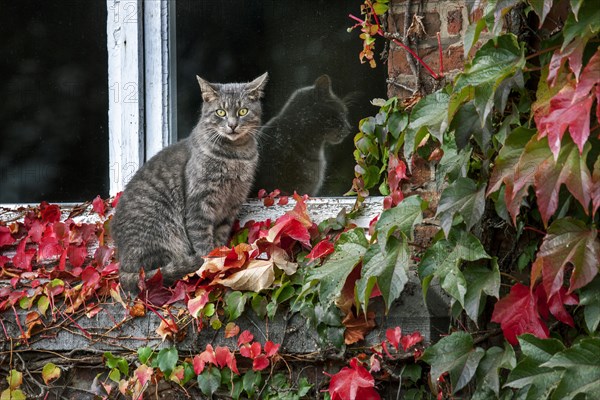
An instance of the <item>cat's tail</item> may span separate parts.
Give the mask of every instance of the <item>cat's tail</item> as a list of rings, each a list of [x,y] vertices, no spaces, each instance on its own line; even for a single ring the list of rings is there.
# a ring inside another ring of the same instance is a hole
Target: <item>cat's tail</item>
[[[199,269],[203,264],[203,259],[199,256],[191,255],[179,258],[170,262],[165,266],[160,268],[163,279],[163,286],[170,286],[186,275]],[[120,282],[123,290],[132,294],[137,294],[139,291],[138,285],[140,278],[140,272],[131,272],[120,269]],[[144,269],[146,281],[147,280],[154,276],[158,269]]]

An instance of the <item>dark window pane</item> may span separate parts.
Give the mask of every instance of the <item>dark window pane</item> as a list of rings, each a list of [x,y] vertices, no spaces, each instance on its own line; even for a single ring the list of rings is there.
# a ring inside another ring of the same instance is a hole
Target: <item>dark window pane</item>
[[[353,23],[348,17],[349,13],[359,14],[362,1],[334,0],[309,0],[287,1],[275,0],[253,1],[243,0],[221,1],[176,0],[177,76],[178,106],[177,114],[179,138],[186,137],[196,122],[201,104],[201,98],[195,74],[213,82],[249,81],[268,70],[270,76],[264,103],[263,123],[271,122],[269,130],[261,139],[263,161],[270,164],[262,169],[268,179],[259,179],[265,189],[286,188],[323,196],[341,195],[350,189],[353,176],[353,136],[358,130],[358,121],[376,110],[369,102],[374,97],[386,97],[385,76],[385,65],[379,65],[375,70],[359,63],[358,55],[363,46],[356,31],[346,32]],[[274,130],[272,118],[278,116],[289,98],[301,88],[311,86],[318,82],[325,88],[329,82],[338,100],[321,97],[311,102],[308,115],[295,111],[296,115],[287,114],[289,126],[285,127],[280,123]],[[320,142],[327,141],[323,154],[326,161],[325,172],[321,162]],[[341,116],[344,110],[339,107],[345,97],[344,103],[347,107],[347,124]],[[323,178],[322,186],[316,181]],[[327,75],[330,79],[318,78]],[[282,169],[279,160],[284,160]]]
[[[58,2],[42,0],[0,0],[0,99],[0,203],[52,201],[78,201],[90,199],[97,195],[108,196],[107,68],[106,31],[106,1],[62,0]]]

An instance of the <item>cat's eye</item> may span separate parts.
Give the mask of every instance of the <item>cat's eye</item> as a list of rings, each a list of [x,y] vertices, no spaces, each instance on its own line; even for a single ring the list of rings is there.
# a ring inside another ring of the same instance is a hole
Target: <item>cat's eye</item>
[[[221,109],[217,109],[215,112],[217,116],[221,117],[225,117],[227,113],[226,112],[225,110]]]
[[[242,108],[238,110],[238,115],[243,117],[243,116],[247,115],[249,110],[246,108]]]

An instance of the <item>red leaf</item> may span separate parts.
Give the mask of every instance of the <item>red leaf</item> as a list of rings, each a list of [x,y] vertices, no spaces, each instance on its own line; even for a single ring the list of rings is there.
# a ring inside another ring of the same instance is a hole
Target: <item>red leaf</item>
[[[253,342],[252,344],[248,344],[248,343],[245,344],[240,347],[240,354],[244,357],[252,359],[255,359],[261,352],[261,344],[258,342]]]
[[[499,300],[495,305],[491,320],[500,324],[503,331],[504,335],[508,342],[514,345],[518,345],[517,336],[526,333],[531,333],[540,338],[548,338],[549,331],[545,323],[541,320],[540,315],[538,310],[537,299],[531,292],[527,286],[517,283],[511,289],[509,295]]]
[[[74,245],[70,245],[67,252],[68,259],[73,267],[78,268],[82,266],[88,254],[87,245],[80,245],[76,246]]]
[[[412,347],[423,340],[423,338],[419,331],[415,332],[411,333],[413,334],[403,336],[401,339],[401,343],[402,347],[405,352]]]
[[[244,344],[246,344],[252,341],[254,337],[253,336],[251,332],[247,330],[244,330],[240,335],[238,339],[238,346],[240,346]]]
[[[567,290],[565,287],[561,287],[561,289],[554,295],[548,299],[548,304],[549,310],[556,319],[574,328],[574,322],[572,317],[567,311],[563,305],[575,305],[579,304],[579,298],[574,294],[567,294]]]
[[[92,206],[94,211],[102,217],[106,216],[105,215],[105,204],[103,199],[98,195],[92,202]]]
[[[32,267],[31,263],[35,255],[35,249],[26,249],[26,244],[27,240],[25,238],[20,241],[17,247],[16,253],[13,257],[12,262],[16,268],[21,269],[25,271],[32,271]]]
[[[123,192],[121,191],[116,194],[111,203],[111,206],[114,208],[118,207],[117,206],[121,196]]]
[[[81,277],[84,284],[84,286],[94,288],[100,281],[100,275],[97,270],[93,267],[89,266],[85,268],[81,274]]]
[[[282,236],[287,236],[303,244],[307,247],[310,247],[310,234],[305,226],[298,220],[289,213],[277,219],[276,224],[268,231],[267,240],[272,243],[276,244],[280,243]]]
[[[226,325],[225,330],[225,338],[229,338],[237,336],[239,334],[240,328],[238,325],[233,322],[230,322]]]
[[[139,298],[143,301],[145,301],[155,306],[159,307],[163,305],[168,301],[171,296],[171,292],[163,286],[163,279],[162,274],[159,268],[154,275],[150,279],[140,282],[142,287],[140,291]]]
[[[42,238],[42,236],[47,225],[43,223],[39,220],[35,220],[35,222],[34,220],[29,228],[28,236],[29,236],[32,242],[36,243],[40,243]]]
[[[280,347],[280,344],[276,344],[271,341],[267,341],[264,346],[264,350],[265,352],[267,357],[270,357],[276,354],[278,351]]]
[[[40,205],[40,210],[42,222],[47,223],[52,223],[60,221],[61,216],[61,212],[59,206],[55,204],[51,205],[43,201]]]
[[[600,244],[597,229],[587,227],[583,222],[572,218],[563,218],[555,221],[550,226],[537,254],[537,258],[532,269],[532,282],[534,283],[541,271],[544,287],[550,298],[558,293],[563,284],[565,269],[569,264],[574,267],[570,279],[569,291],[571,292],[588,284],[598,273],[598,261],[600,257]]]
[[[371,374],[360,364],[355,357],[350,362],[350,367],[345,367],[339,372],[331,377],[328,390],[332,400],[371,400],[380,399],[379,395],[374,388],[375,381]]]
[[[308,195],[300,196],[295,191],[293,197],[296,202],[294,209],[286,213],[293,217],[297,220],[301,222],[303,226],[307,228],[311,227],[313,223],[308,213],[307,209],[306,200],[308,199]]]
[[[334,245],[328,239],[324,239],[317,244],[305,258],[312,260],[324,257],[334,252]]]
[[[233,354],[227,347],[218,346],[215,350],[215,357],[218,367],[222,368],[226,366],[230,368],[232,372],[233,372],[239,375],[239,372],[237,368],[236,360]]]
[[[390,328],[386,330],[386,337],[390,344],[392,344],[396,350],[398,350],[401,337],[402,337],[401,330],[402,329],[398,326],[394,328]]]
[[[267,193],[265,189],[260,189],[258,192],[258,196],[257,194],[258,199],[263,199],[266,195],[267,197]]]
[[[114,248],[113,248],[106,246],[99,246],[96,250],[94,256],[94,260],[96,264],[97,267],[103,267],[107,265],[109,263],[114,252]]]
[[[560,149],[562,137],[566,129],[569,128],[569,133],[582,154],[584,145],[587,141],[590,133],[590,119],[591,109],[594,99],[594,86],[598,84],[598,77],[600,73],[600,51],[596,51],[582,72],[578,83],[574,80],[567,82],[562,88],[550,101],[550,107],[547,114],[541,113],[535,113],[535,120],[539,131],[538,138],[548,136],[549,144],[556,160]]]
[[[253,367],[252,367],[254,371],[261,371],[268,367],[270,363],[268,357],[263,354],[260,355],[253,359]]]
[[[12,235],[9,228],[5,226],[0,226],[0,246],[11,245],[15,243],[15,240]]]
[[[39,245],[38,261],[43,260],[50,259],[62,255],[64,250],[54,230],[55,225],[47,225]]]

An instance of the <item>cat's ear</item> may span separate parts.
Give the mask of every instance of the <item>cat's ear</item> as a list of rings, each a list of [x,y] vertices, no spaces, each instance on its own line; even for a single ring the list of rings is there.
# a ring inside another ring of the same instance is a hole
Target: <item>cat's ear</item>
[[[324,74],[325,75],[322,75],[316,79],[314,85],[316,92],[318,98],[329,97],[331,97],[331,80],[329,76]]]
[[[217,90],[212,84],[196,75],[197,79],[201,90],[202,96],[204,102],[210,102],[215,100],[218,98],[218,94]]]
[[[263,97],[264,93],[264,88],[268,80],[268,74],[267,72],[250,82],[246,84],[245,90],[249,98],[253,100],[257,100]]]

